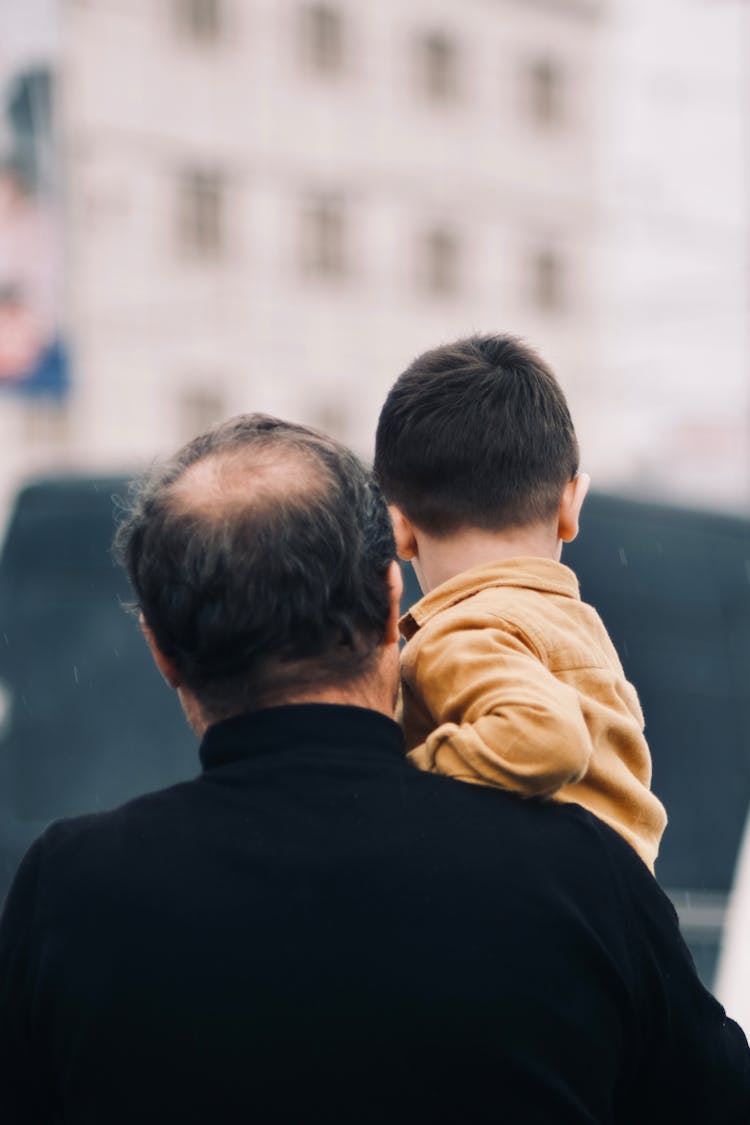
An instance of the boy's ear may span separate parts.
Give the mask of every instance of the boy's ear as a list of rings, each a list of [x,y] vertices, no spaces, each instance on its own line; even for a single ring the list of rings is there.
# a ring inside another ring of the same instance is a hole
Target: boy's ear
[[[416,536],[412,525],[402,511],[396,505],[390,504],[389,509],[396,543],[397,553],[402,560],[412,560],[418,553]]]
[[[570,542],[577,536],[579,528],[579,519],[582,506],[590,485],[590,476],[585,473],[579,473],[565,485],[558,512],[558,538],[564,542]]]

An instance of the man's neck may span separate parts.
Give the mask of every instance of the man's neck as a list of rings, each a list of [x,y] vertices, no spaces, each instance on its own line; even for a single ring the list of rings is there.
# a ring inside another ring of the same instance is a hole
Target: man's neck
[[[434,537],[421,532],[417,533],[419,551],[412,561],[424,594],[465,571],[493,563],[500,563],[519,557],[539,557],[559,561],[561,553],[561,541],[557,538],[555,525],[540,524],[528,527],[514,528],[499,533],[473,529],[467,529],[445,537]]]
[[[349,686],[345,685],[297,693],[287,693],[277,704],[290,705],[309,703],[315,703],[353,706],[380,712],[389,718],[393,718],[395,704],[394,691],[384,691],[382,685],[368,682],[363,680]]]
[[[389,718],[393,718],[397,698],[399,670],[399,651],[397,643],[383,645],[379,651],[375,665],[367,674],[351,682],[295,692],[287,688],[276,695],[272,693],[261,703],[262,708],[309,703],[322,703],[354,706],[379,712]],[[178,692],[182,707],[189,724],[198,738],[202,738],[208,728],[221,720],[230,718],[243,712],[231,710],[221,714],[212,714],[205,709],[191,692],[183,687]]]

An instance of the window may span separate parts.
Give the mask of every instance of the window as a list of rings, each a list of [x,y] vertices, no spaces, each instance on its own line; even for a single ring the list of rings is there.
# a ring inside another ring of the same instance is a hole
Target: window
[[[192,387],[181,392],[179,402],[179,422],[180,440],[188,441],[224,419],[226,411],[223,393],[217,390],[206,386]]]
[[[198,42],[212,42],[217,40],[221,34],[223,21],[222,4],[221,0],[175,0],[176,8],[176,20],[178,28],[185,36]]]
[[[562,69],[556,61],[550,58],[539,58],[529,64],[526,78],[530,113],[533,119],[542,126],[553,125],[561,121],[563,113],[563,97],[564,79]]]
[[[457,292],[459,287],[460,249],[458,237],[454,231],[443,227],[434,227],[423,235],[420,246],[419,259],[419,283],[424,291],[437,296],[445,296]]]
[[[344,67],[344,27],[342,14],[334,5],[323,3],[309,3],[300,9],[300,42],[302,62],[309,71],[320,74],[333,75],[342,72]]]
[[[344,276],[348,268],[347,224],[344,205],[338,197],[322,196],[309,202],[303,211],[301,249],[302,264],[305,274],[333,278]]]
[[[532,260],[532,293],[533,301],[539,309],[548,312],[558,311],[564,303],[564,276],[562,262],[558,254],[550,249],[545,249],[535,254]]]
[[[417,46],[418,86],[430,100],[437,102],[447,102],[456,99],[459,93],[458,70],[458,51],[455,43],[446,33],[439,31],[425,33],[419,40]]]
[[[205,169],[192,169],[183,174],[180,184],[179,220],[179,235],[181,245],[190,256],[208,259],[220,257],[225,245],[225,186],[222,178],[218,172]]]

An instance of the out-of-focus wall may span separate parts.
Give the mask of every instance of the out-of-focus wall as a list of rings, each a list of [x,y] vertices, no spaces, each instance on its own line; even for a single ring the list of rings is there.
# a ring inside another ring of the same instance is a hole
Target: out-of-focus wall
[[[458,334],[502,328],[528,334],[558,365],[566,384],[583,392],[596,369],[589,344],[597,305],[591,266],[595,247],[601,36],[600,5],[458,2],[307,3],[302,0],[227,0],[205,3],[110,0],[70,6],[65,92],[70,195],[71,317],[77,359],[79,446],[93,462],[124,462],[169,447],[214,417],[240,410],[263,409],[319,423],[368,453],[379,406],[390,383],[416,352]]]
[[[266,410],[322,425],[369,456],[377,411],[391,382],[418,350],[474,330],[508,330],[527,336],[554,365],[570,397],[587,467],[600,487],[639,489],[732,507],[748,503],[748,368],[744,190],[743,35],[740,0],[711,5],[693,0],[434,0],[365,4],[352,0],[74,0],[61,6],[60,119],[66,190],[66,322],[72,346],[72,392],[63,406],[0,400],[0,476],[7,484],[27,470],[60,464],[111,472],[165,451],[219,417],[241,410]]]
[[[750,152],[750,8],[741,0],[709,4],[696,0],[618,0],[609,7],[608,127],[604,142],[603,212],[606,226],[598,317],[602,344],[600,376],[587,407],[592,416],[584,444],[606,481],[692,503],[747,509],[750,504],[750,377],[748,272],[750,244],[747,195]]]
[[[64,259],[64,214],[55,77],[61,65],[61,0],[25,0],[23,5],[0,4],[0,529],[4,509],[20,476],[64,458],[69,368],[63,302],[67,272]]]

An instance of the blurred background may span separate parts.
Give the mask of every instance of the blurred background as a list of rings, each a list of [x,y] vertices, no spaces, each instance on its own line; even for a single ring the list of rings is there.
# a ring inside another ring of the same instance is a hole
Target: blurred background
[[[473,331],[511,330],[531,340],[557,370],[569,396],[588,467],[599,487],[623,487],[727,508],[750,503],[750,386],[747,193],[750,20],[742,0],[333,0],[0,0],[0,382],[0,488],[7,497],[21,477],[41,469],[127,470],[233,411],[261,409],[322,425],[369,456],[378,408],[393,378],[425,347]]]
[[[0,0],[0,527],[8,527],[0,567],[0,899],[27,842],[53,817],[113,803],[196,769],[195,748],[119,603],[128,595],[107,554],[114,519],[112,496],[124,494],[126,475],[214,422],[239,411],[262,410],[321,426],[370,458],[378,409],[395,376],[423,349],[473,331],[511,331],[527,338],[555,368],[568,395],[595,495],[571,560],[610,629],[644,702],[658,791],[672,816],[659,872],[677,907],[705,980],[714,978],[750,790],[750,233],[750,0],[184,0]]]

